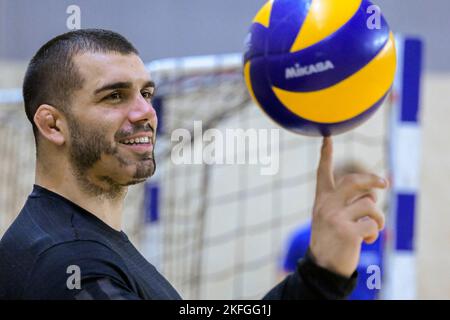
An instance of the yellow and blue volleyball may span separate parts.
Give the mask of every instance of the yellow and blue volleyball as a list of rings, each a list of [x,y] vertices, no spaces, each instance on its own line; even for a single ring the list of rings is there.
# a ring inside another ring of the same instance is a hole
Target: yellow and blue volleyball
[[[244,76],[247,87],[252,97],[268,116],[284,127],[299,134],[314,136],[326,136],[345,132],[363,123],[379,108],[392,87],[396,68],[396,58],[394,37],[386,21],[377,7],[367,0],[273,0],[266,3],[255,16],[246,41],[246,51],[244,55]]]

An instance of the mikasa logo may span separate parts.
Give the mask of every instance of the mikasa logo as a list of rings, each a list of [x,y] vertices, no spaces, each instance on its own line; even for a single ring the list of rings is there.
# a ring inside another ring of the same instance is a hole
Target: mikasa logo
[[[286,79],[297,78],[313,74],[318,73],[324,72],[331,69],[335,69],[333,64],[330,60],[326,60],[326,61],[319,62],[315,64],[313,64],[306,66],[301,66],[301,65],[297,63],[292,67],[286,68],[285,71],[285,77]]]

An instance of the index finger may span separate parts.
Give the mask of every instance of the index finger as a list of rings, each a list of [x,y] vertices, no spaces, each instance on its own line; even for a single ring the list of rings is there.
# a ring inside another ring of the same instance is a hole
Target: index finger
[[[334,189],[335,185],[333,171],[332,158],[333,148],[332,141],[331,137],[324,137],[323,139],[320,158],[317,173],[317,184],[316,193],[319,194],[325,191],[330,191]]]

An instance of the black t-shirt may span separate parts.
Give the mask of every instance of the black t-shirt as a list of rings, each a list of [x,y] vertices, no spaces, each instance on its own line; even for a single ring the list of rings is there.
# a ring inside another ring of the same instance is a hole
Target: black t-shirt
[[[67,199],[36,184],[19,215],[0,241],[0,299],[181,299],[181,297],[165,278],[137,251],[124,232],[120,232],[110,227],[95,216]],[[299,262],[297,270],[270,291],[264,299],[313,299],[317,298],[338,299],[345,298],[354,288],[356,281],[356,273],[349,279],[343,278],[315,265],[309,254]]]

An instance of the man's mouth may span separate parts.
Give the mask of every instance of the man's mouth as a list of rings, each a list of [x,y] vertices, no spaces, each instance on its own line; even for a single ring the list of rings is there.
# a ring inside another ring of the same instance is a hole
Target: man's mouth
[[[147,134],[143,135],[142,134],[138,136],[129,137],[121,140],[119,140],[119,143],[125,146],[130,150],[137,153],[141,154],[145,153],[150,152],[153,150],[153,142],[151,134]]]
[[[146,136],[142,137],[139,137],[135,138],[127,139],[120,141],[120,143],[128,145],[129,145],[148,144],[152,142],[150,137]]]

